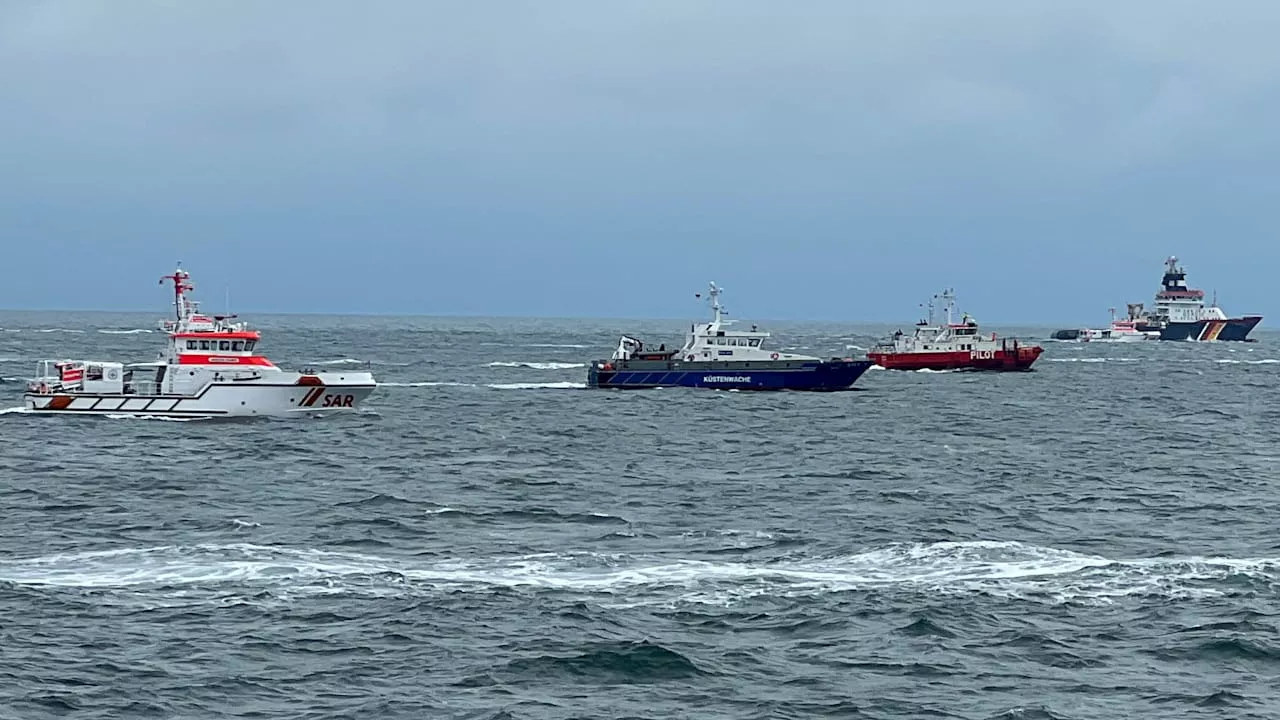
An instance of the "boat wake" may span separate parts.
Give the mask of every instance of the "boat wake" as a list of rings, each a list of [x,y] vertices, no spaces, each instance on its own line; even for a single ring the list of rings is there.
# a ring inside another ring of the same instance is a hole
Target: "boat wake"
[[[417,382],[379,382],[378,387],[392,387],[411,388],[434,387],[483,388],[502,390],[552,390],[581,389],[586,388],[586,383],[580,382],[505,383],[488,383],[482,384],[474,383],[439,381],[421,381]]]
[[[108,413],[98,416],[104,418],[114,420],[128,420],[151,421],[174,422],[191,422],[215,419],[214,416],[190,417],[176,417],[146,416]]]
[[[1118,560],[1014,542],[977,541],[894,545],[851,555],[800,561],[714,561],[589,553],[553,553],[495,558],[420,562],[350,553],[245,544],[177,546],[114,550],[0,561],[0,582],[32,587],[92,588],[177,595],[181,602],[200,601],[198,590],[209,590],[222,599],[230,592],[248,597],[278,586],[290,594],[419,595],[441,592],[488,592],[495,589],[564,592],[594,596],[596,601],[611,605],[736,604],[760,596],[780,598],[867,591],[937,594],[979,594],[1035,603],[1111,603],[1128,598],[1189,599],[1247,592],[1252,582],[1258,590],[1280,583],[1280,558],[1161,557]]]
[[[1048,358],[1049,362],[1087,363],[1125,362],[1139,362],[1140,358],[1130,358],[1084,357],[1073,357],[1071,358]]]
[[[155,331],[148,329],[100,329],[96,331],[103,334],[123,335],[146,334],[152,333]]]
[[[497,361],[488,363],[486,367],[499,367],[522,368],[541,370],[557,370],[581,368],[587,367],[585,363],[569,362],[519,362]]]
[[[486,387],[499,390],[554,390],[583,389],[587,387],[586,382],[547,382],[545,383],[495,383],[485,384]]]

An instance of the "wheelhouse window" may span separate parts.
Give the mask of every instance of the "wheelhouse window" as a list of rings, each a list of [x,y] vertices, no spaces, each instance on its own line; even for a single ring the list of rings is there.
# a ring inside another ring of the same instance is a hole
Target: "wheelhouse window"
[[[210,341],[204,340],[199,341],[200,349],[206,351],[213,349],[215,349],[210,347]]]
[[[230,341],[224,340],[219,341],[219,351],[225,352],[230,351],[231,347]]]
[[[249,340],[245,342],[245,352],[252,352],[257,341]]]
[[[245,341],[233,341],[232,346],[232,350],[235,352],[242,352],[244,349]]]
[[[749,342],[750,347],[758,347],[760,344],[760,339],[750,339]]]
[[[188,350],[194,350],[198,349],[198,342],[195,340],[186,340],[186,346]]]

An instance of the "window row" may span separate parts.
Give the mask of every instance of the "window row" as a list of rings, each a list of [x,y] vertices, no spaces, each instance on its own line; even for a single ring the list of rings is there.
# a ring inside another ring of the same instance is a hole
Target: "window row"
[[[716,344],[721,345],[749,347],[758,347],[762,340],[758,338],[736,338],[716,337],[714,344],[712,338],[706,338],[706,345]]]
[[[186,340],[186,350],[195,350],[217,352],[251,352],[255,345],[256,341],[250,340]]]

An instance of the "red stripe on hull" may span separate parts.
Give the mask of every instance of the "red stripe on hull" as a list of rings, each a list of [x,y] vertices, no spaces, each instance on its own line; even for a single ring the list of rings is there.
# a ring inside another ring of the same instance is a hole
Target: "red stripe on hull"
[[[926,369],[934,370],[973,369],[977,370],[1012,371],[1029,369],[1043,351],[1039,346],[1020,348],[1016,350],[994,350],[989,357],[981,357],[970,351],[900,353],[868,353],[868,358],[885,369],[916,370]]]
[[[179,355],[179,365],[214,365],[225,366],[240,365],[274,367],[267,357],[259,356],[209,355],[188,354],[184,353]]]
[[[240,339],[245,340],[258,340],[262,338],[259,331],[193,331],[191,332],[179,332],[171,333],[172,337],[179,339],[228,340]]]

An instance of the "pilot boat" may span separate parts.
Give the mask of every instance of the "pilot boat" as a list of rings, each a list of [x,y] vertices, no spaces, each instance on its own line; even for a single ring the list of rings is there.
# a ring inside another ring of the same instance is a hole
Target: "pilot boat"
[[[999,338],[992,332],[989,338],[981,336],[977,321],[965,313],[960,323],[952,323],[955,293],[949,289],[941,293],[946,309],[946,323],[941,325],[934,324],[934,306],[932,300],[928,305],[929,317],[917,323],[914,334],[909,336],[899,330],[889,340],[879,343],[867,353],[868,358],[886,369],[913,370],[947,370],[958,369],[1003,371],[1028,370],[1044,350],[1038,345],[1020,343],[1017,339]]]
[[[153,362],[126,363],[94,360],[40,360],[36,377],[29,381],[24,396],[24,406],[35,413],[180,418],[282,416],[311,413],[326,414],[356,409],[377,386],[370,372],[303,372],[281,370],[265,356],[254,353],[262,335],[241,322],[232,322],[235,316],[211,316],[200,313],[198,303],[187,295],[195,288],[188,273],[178,267],[174,274],[161,278],[174,284],[175,319],[160,321],[160,329],[168,335],[166,347]]]
[[[624,334],[610,359],[593,361],[588,370],[588,387],[631,389],[667,387],[694,387],[739,390],[789,390],[832,391],[849,389],[873,363],[866,360],[850,358],[833,358],[826,360],[811,356],[777,351],[767,347],[771,334],[752,324],[750,330],[734,328],[719,300],[722,290],[712,281],[708,295],[714,318],[707,324],[692,324],[682,347],[668,351],[665,344],[647,348],[641,340]]]

